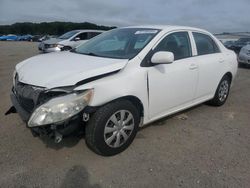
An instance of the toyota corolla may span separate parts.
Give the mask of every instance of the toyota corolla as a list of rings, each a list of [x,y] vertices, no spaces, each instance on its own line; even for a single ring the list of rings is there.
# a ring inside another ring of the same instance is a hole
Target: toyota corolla
[[[161,118],[188,108],[207,101],[214,106],[222,106],[228,98],[230,88],[237,72],[237,58],[234,52],[227,49],[210,33],[201,29],[177,26],[139,26],[137,27],[128,27],[115,29],[104,33],[90,40],[84,44],[70,51],[38,55],[28,59],[16,65],[13,77],[13,85],[11,96],[13,106],[8,113],[17,111],[26,123],[28,128],[36,135],[47,135],[59,142],[66,136],[71,134],[81,128],[85,128],[85,140],[90,149],[98,154],[108,156],[118,154],[127,148],[135,138],[138,128]]]

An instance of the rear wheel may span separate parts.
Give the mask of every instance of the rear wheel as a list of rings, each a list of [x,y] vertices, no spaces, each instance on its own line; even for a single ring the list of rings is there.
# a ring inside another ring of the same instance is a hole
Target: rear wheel
[[[119,100],[121,101],[116,101],[108,104],[102,107],[95,112],[91,118],[86,128],[86,142],[90,149],[98,154],[106,156],[111,156],[119,153],[123,151],[131,144],[135,137],[138,130],[139,122],[140,119],[138,110],[130,101],[124,100]]]
[[[220,82],[217,88],[214,98],[210,101],[207,103],[212,105],[215,106],[219,106],[223,105],[226,101],[228,97],[230,89],[231,80],[229,76],[227,75],[225,75]]]

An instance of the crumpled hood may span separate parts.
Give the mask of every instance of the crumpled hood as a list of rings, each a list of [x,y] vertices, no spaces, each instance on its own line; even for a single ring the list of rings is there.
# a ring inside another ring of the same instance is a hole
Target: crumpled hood
[[[51,38],[49,39],[44,41],[41,43],[48,44],[56,44],[61,41],[66,40],[64,39],[55,38]]]
[[[79,54],[71,52],[59,52],[57,53],[52,53],[34,56],[16,65],[16,70],[19,77],[19,81],[28,84],[48,88],[48,89],[58,87],[75,85],[77,82],[100,75],[113,72],[121,69],[126,66],[128,59],[115,59],[98,57],[86,55]]]

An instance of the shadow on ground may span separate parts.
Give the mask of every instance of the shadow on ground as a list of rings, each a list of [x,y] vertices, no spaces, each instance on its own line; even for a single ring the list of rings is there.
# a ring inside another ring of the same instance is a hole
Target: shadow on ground
[[[100,188],[101,186],[97,184],[91,185],[89,181],[89,175],[85,167],[81,166],[73,166],[66,174],[64,178],[60,187],[61,188]]]

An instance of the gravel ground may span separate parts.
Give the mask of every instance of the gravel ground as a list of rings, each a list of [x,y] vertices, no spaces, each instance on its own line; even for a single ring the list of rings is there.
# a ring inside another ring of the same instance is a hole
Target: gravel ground
[[[217,108],[203,104],[173,116],[161,120],[141,129],[133,143],[125,152],[113,157],[100,157],[88,149],[83,138],[79,136],[65,139],[61,144],[55,144],[48,139],[34,138],[16,113],[7,116],[3,116],[11,105],[9,95],[12,84],[12,72],[17,63],[27,58],[38,54],[37,43],[21,42],[0,42],[0,145],[0,187],[103,187],[193,187],[250,187],[250,181],[250,69],[240,68],[227,102],[224,106]]]

